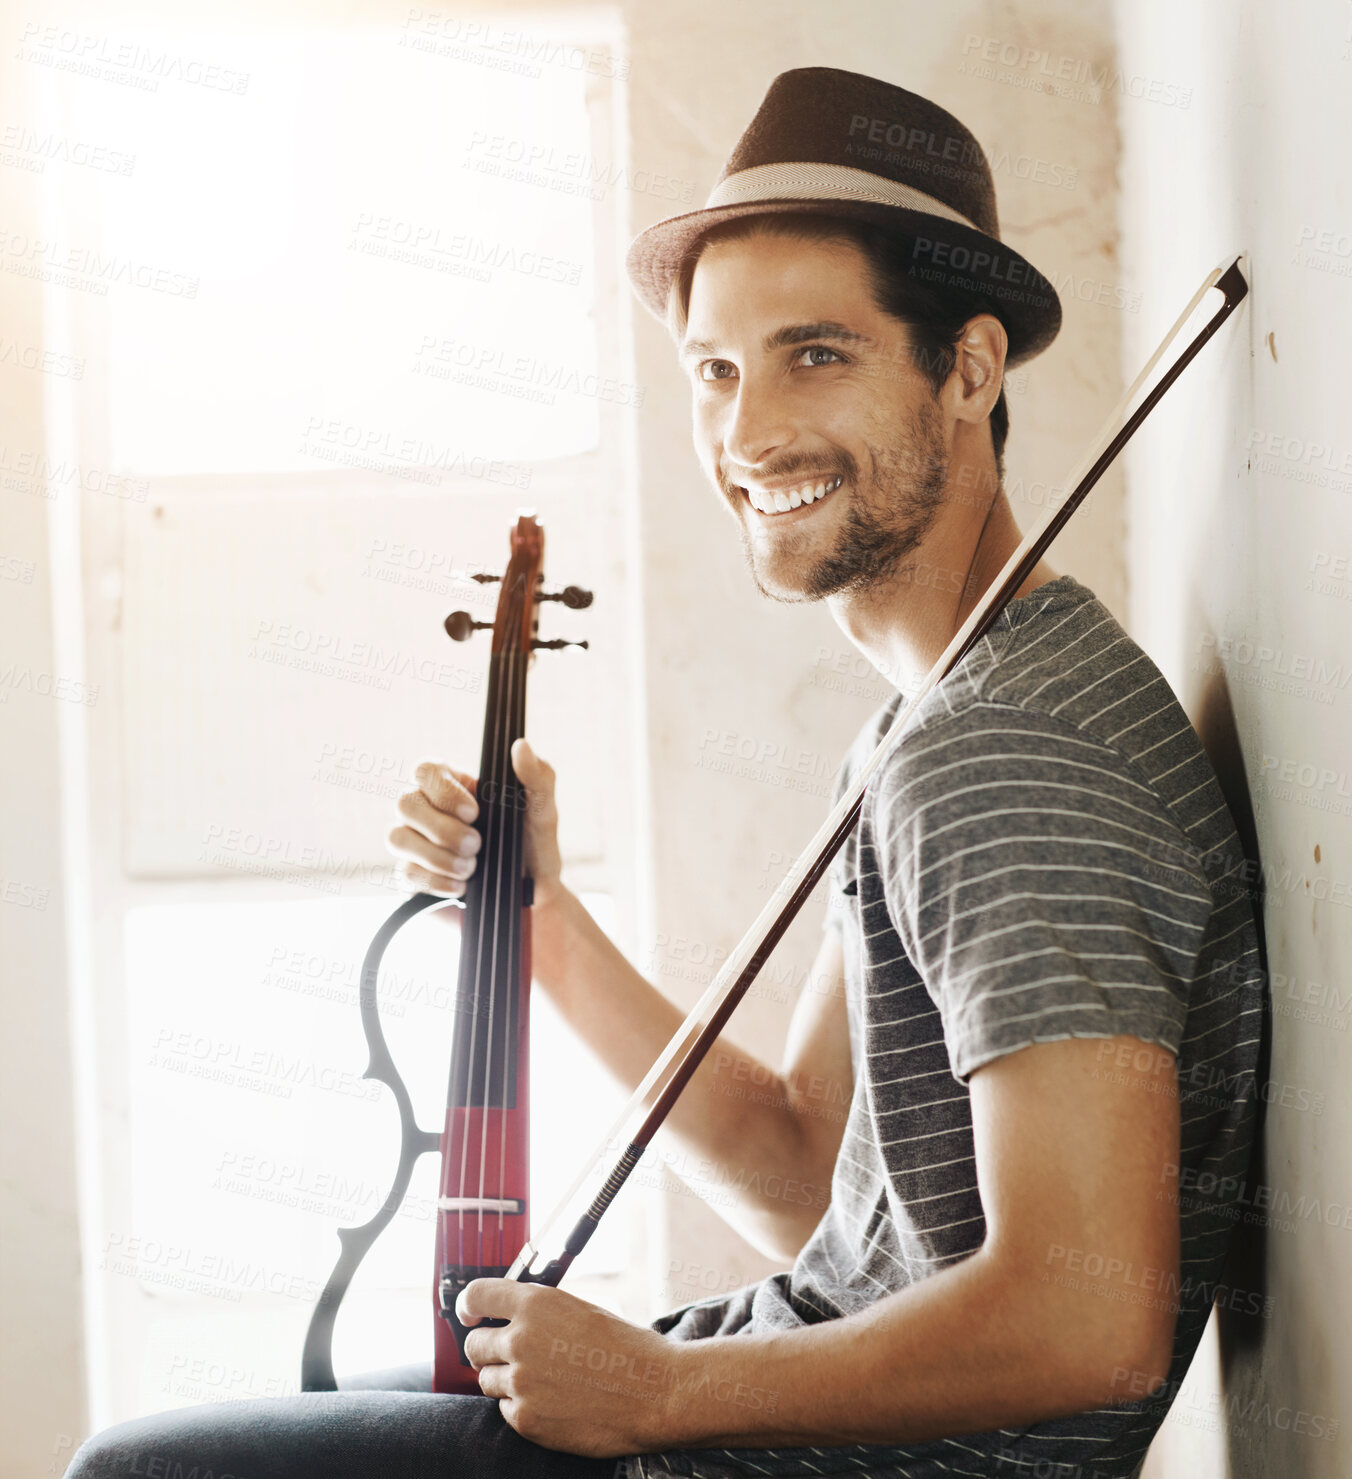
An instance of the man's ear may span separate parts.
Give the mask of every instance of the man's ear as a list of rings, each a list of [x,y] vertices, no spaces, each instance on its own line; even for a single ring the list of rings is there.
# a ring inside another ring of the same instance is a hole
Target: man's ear
[[[956,359],[950,383],[955,392],[951,409],[956,418],[975,422],[986,418],[994,407],[1001,391],[1008,340],[1004,326],[993,314],[979,314],[966,324],[956,349]]]

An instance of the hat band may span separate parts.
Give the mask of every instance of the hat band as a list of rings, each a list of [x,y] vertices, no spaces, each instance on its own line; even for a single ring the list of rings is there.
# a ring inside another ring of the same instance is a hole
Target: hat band
[[[753,167],[733,173],[714,186],[704,209],[779,199],[866,200],[932,214],[986,235],[975,223],[940,200],[916,188],[859,168],[815,162],[778,162]]]

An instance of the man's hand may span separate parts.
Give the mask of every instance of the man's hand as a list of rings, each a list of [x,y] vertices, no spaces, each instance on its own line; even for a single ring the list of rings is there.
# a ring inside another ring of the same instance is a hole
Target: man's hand
[[[478,818],[477,778],[437,760],[424,760],[413,773],[419,789],[402,794],[396,801],[397,824],[387,837],[387,849],[402,860],[396,875],[419,891],[452,896],[464,895],[466,881],[474,870],[482,839],[474,824]],[[560,890],[561,863],[557,839],[557,812],[554,799],[555,771],[521,738],[512,747],[512,764],[528,795],[524,832],[526,869],[534,881],[534,905],[546,905]]]
[[[614,1457],[663,1448],[663,1424],[672,1393],[680,1384],[681,1345],[561,1290],[504,1279],[478,1279],[460,1293],[455,1310],[462,1323],[471,1326],[486,1318],[507,1318],[509,1325],[469,1331],[464,1355],[478,1371],[482,1393],[497,1399],[504,1419],[524,1437],[548,1448],[590,1457]]]

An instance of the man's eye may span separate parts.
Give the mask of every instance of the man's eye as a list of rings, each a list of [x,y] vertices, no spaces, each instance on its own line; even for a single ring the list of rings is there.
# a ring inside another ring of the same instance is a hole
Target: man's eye
[[[697,377],[703,381],[729,379],[735,367],[729,362],[724,360],[709,360],[701,362],[696,371]],[[798,359],[810,355],[825,355],[831,358],[812,362],[806,367],[818,367],[834,362],[845,363],[844,356],[827,345],[808,345],[798,351]]]

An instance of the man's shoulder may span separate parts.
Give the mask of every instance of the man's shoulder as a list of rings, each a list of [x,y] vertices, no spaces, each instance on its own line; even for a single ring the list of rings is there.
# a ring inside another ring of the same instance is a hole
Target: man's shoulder
[[[1042,767],[1074,767],[1082,777],[1155,813],[1158,824],[1172,808],[1169,786],[1158,784],[1161,774],[1179,774],[1178,761],[1192,758],[1200,770],[1209,773],[1197,736],[1162,672],[1089,587],[1066,574],[1006,606],[988,633],[957,666],[916,703],[910,721],[885,754],[868,787],[873,799],[904,794],[933,800],[949,788],[968,786],[975,770],[987,781],[1025,779]],[[846,752],[836,795],[840,795],[885,737],[907,699],[896,692],[869,717]]]
[[[940,746],[965,746],[994,758],[1005,747],[1021,754],[1040,745],[1049,753],[1070,756],[1089,751],[1143,779],[1133,761],[1165,733],[1197,741],[1175,694],[1155,663],[1089,588],[1066,574],[1007,606],[994,625],[965,659],[920,701],[913,719],[888,757],[890,770],[905,769]]]
[[[1161,700],[1175,698],[1158,667],[1091,588],[1066,574],[1007,606],[992,630],[951,677],[959,680],[951,686],[952,707],[958,707],[965,697],[1058,715],[1109,740],[1123,732],[1113,709],[1128,708],[1154,694]]]
[[[1086,586],[1064,576],[1010,606],[971,654],[925,697],[871,779],[865,812],[870,831],[916,842],[922,834],[953,845],[973,827],[984,836],[1002,815],[1059,817],[1067,829],[1069,812],[1083,813],[1104,837],[1118,836],[1161,860],[1171,882],[1201,897],[1206,889],[1187,836],[1194,802],[1216,805],[1204,787],[1215,782],[1196,733],[1159,669]],[[1186,790],[1201,787],[1182,808],[1175,791]]]

